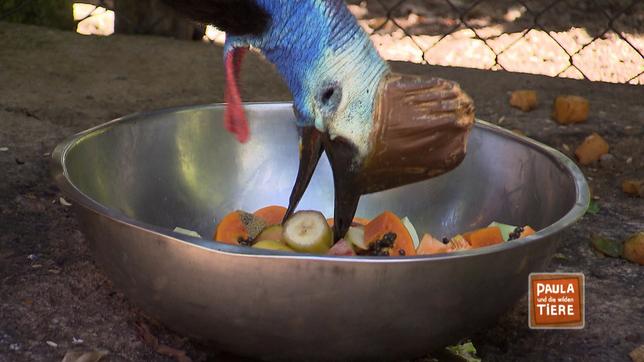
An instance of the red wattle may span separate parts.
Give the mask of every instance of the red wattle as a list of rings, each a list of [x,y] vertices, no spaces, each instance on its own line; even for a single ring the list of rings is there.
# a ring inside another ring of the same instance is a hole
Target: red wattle
[[[249,138],[249,125],[242,106],[242,102],[237,83],[239,79],[239,75],[242,61],[247,49],[245,48],[234,48],[226,55],[225,60],[226,83],[225,96],[225,100],[227,104],[224,116],[224,124],[226,129],[230,132],[235,134],[238,141],[242,143],[246,142]]]

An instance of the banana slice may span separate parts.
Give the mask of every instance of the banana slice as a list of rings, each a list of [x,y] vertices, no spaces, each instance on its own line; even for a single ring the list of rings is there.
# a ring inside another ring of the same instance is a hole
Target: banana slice
[[[332,230],[328,225],[324,215],[316,211],[299,211],[294,214],[284,223],[282,239],[288,246],[297,251],[311,253],[317,253],[322,254],[328,251],[331,247],[333,243],[333,235]]]
[[[272,250],[287,251],[294,252],[294,250],[290,248],[284,243],[282,241],[270,240],[262,240],[257,242],[251,247],[256,248],[268,250]]]
[[[358,248],[363,250],[367,250],[369,246],[365,243],[364,234],[364,226],[355,226],[357,227],[351,226],[347,232],[344,238],[346,240],[351,244]]]

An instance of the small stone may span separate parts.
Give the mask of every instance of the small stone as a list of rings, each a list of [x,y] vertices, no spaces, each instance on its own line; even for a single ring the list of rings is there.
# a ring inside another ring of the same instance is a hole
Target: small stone
[[[9,349],[12,351],[19,351],[21,348],[20,344],[17,343],[13,343],[9,345]]]
[[[28,260],[33,261],[37,260],[38,258],[39,257],[35,254],[29,254],[27,257]]]
[[[76,345],[84,343],[84,340],[80,338],[76,339],[78,338],[72,337],[72,344]]]
[[[8,147],[0,147],[0,152],[6,152],[10,149]]]
[[[608,153],[603,155],[601,155],[599,160],[600,164],[601,167],[607,169],[612,169],[615,165],[615,158],[612,154]]]
[[[57,343],[56,343],[52,341],[46,341],[46,344],[50,346],[51,347],[56,348],[58,347]]]
[[[67,200],[62,197],[59,197],[59,200],[60,204],[67,207],[73,205],[67,201]]]

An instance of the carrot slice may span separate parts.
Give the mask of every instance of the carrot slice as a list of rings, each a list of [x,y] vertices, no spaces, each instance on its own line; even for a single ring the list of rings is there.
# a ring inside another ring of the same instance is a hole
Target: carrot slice
[[[354,217],[352,221],[353,226],[363,226],[369,223],[369,220],[365,218],[359,217]],[[328,218],[327,221],[328,225],[331,227],[335,226],[334,225],[334,218]]]
[[[241,219],[241,214],[239,210],[228,214],[223,218],[217,227],[214,240],[224,243],[238,245],[240,240],[248,240],[249,235]]]
[[[392,256],[399,256],[404,255],[408,256],[412,255],[416,255],[416,250],[413,243],[413,240],[407,229],[399,218],[391,212],[385,211],[377,217],[370,221],[365,227],[364,237],[366,245],[370,245],[372,243],[382,239],[385,234],[390,233],[394,233],[396,236],[394,244],[389,253]]]
[[[254,215],[261,218],[265,220],[268,225],[272,225],[281,224],[285,214],[287,210],[285,207],[275,205],[271,205],[263,208],[261,208],[254,212]]]
[[[436,239],[430,234],[425,234],[422,239],[416,251],[416,255],[429,255],[434,254],[445,253],[449,251],[449,246]]]
[[[496,244],[504,241],[501,231],[499,228],[500,227],[493,226],[479,229],[463,234],[463,238],[474,248],[477,248]]]

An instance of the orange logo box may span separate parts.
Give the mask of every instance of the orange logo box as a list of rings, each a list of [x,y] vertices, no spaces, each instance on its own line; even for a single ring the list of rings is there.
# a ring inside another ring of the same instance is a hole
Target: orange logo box
[[[580,273],[531,273],[529,277],[529,327],[537,329],[579,329],[585,326],[585,310],[584,275]]]

